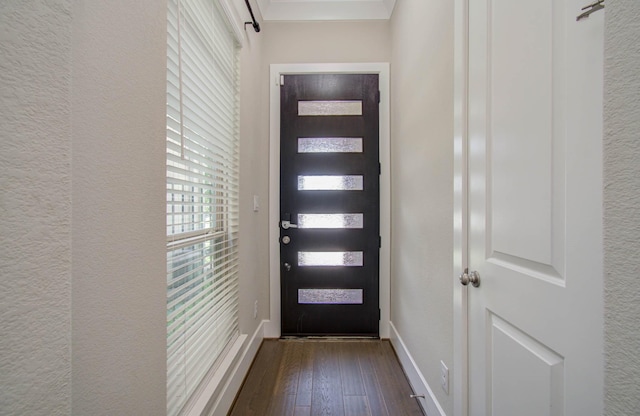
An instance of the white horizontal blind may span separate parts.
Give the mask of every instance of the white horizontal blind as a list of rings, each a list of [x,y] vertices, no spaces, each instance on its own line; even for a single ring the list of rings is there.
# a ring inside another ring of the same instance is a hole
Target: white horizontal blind
[[[238,226],[238,102],[239,90],[238,48],[217,0],[168,0],[167,101],[167,375],[167,408],[169,415],[176,415],[188,408],[189,400],[208,373],[223,355],[226,347],[238,336],[238,256],[237,246]]]

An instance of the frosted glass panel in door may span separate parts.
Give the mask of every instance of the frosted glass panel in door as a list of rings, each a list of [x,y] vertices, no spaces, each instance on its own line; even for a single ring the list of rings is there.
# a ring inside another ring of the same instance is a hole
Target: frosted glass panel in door
[[[315,229],[363,229],[363,216],[362,212],[357,214],[298,214],[298,228]]]
[[[298,289],[298,303],[303,304],[363,304],[363,289]]]
[[[363,266],[363,251],[350,251],[348,252],[298,252],[298,265],[303,267],[312,266],[347,266],[354,267]]]
[[[362,101],[298,101],[298,116],[362,116]]]
[[[298,138],[298,153],[362,153],[363,149],[362,138],[347,138],[331,137],[329,138]]]
[[[363,190],[363,175],[302,175],[298,177],[298,190],[308,191],[309,190]]]

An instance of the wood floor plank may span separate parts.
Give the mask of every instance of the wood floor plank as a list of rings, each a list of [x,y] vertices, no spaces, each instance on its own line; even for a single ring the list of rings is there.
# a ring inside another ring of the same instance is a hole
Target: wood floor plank
[[[344,416],[344,406],[342,398],[342,387],[338,354],[336,343],[326,342],[319,342],[316,346],[316,351],[313,372],[313,382],[311,412],[311,416]]]
[[[278,348],[277,343],[274,343],[277,353],[268,361],[264,375],[262,378],[260,383],[251,399],[247,415],[259,415],[261,416],[265,414],[265,409],[268,409],[270,401],[272,399],[277,376],[283,353],[282,349]]]
[[[394,412],[401,408],[404,412],[400,413],[405,415],[403,407],[403,400],[402,393],[398,391],[398,387],[394,379],[390,377],[384,361],[383,351],[380,344],[368,346],[371,348],[372,362],[384,401],[391,414],[392,414],[391,409],[395,409]]]
[[[345,342],[337,344],[339,347],[339,359],[343,391],[343,395],[364,396],[365,394],[363,379],[358,356],[360,350],[362,349],[361,342]]]
[[[410,398],[410,395],[414,393],[411,389],[406,375],[398,363],[398,359],[389,341],[387,341],[382,343],[383,353],[388,371],[392,374],[396,381],[398,387],[398,391],[401,392],[401,396],[403,399],[403,405],[404,405],[408,415],[417,416],[422,416],[423,414],[422,410],[418,402],[415,398]]]
[[[313,369],[315,357],[315,346],[318,344],[314,342],[305,342],[301,344],[302,346],[302,352],[300,364],[300,369],[298,381],[296,406],[304,407],[308,407],[310,412],[313,382]]]
[[[344,398],[345,416],[373,416],[370,410],[368,401],[366,396],[345,395]]]
[[[416,400],[409,397],[411,389],[389,342],[377,340],[366,341],[340,340],[265,340],[262,345],[229,414],[233,416],[424,416]]]
[[[378,375],[375,369],[374,361],[375,357],[374,350],[368,345],[364,345],[360,348],[359,361],[363,377],[364,388],[368,399],[372,414],[378,416],[390,416],[390,414],[383,396],[378,379]]]
[[[296,342],[281,342],[280,346],[282,349],[282,358],[278,370],[269,409],[265,414],[276,416],[293,416],[297,394],[303,344]]]
[[[266,370],[269,358],[274,357],[277,352],[273,345],[265,342],[263,342],[259,349],[251,368],[250,372],[245,379],[242,387],[236,399],[236,408],[245,408],[253,395],[260,384]]]
[[[299,342],[282,342],[283,355],[276,380],[276,385],[274,389],[274,394],[279,395],[296,395],[298,387],[301,363],[303,344]]]
[[[276,341],[267,340],[263,342],[239,395],[235,405],[230,414],[236,416],[263,416],[269,407],[275,383],[275,379],[280,362],[282,358],[282,350]]]
[[[412,392],[404,374],[399,366],[393,350],[388,341],[384,341],[379,344],[371,346],[375,355],[374,363],[383,396],[388,409],[393,409],[398,414],[412,416],[422,416],[422,412],[416,400],[409,397]]]
[[[296,406],[294,412],[294,416],[310,416],[311,414],[311,410],[310,406]]]
[[[269,406],[269,410],[263,414],[273,416],[294,416],[295,404],[296,396],[287,394],[283,395],[279,395],[275,394],[271,399]]]

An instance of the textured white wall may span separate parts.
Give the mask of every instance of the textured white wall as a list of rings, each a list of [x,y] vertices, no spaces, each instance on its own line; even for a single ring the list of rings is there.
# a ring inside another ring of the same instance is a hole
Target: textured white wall
[[[166,3],[153,0],[86,0],[73,2],[73,128],[72,151],[73,204],[72,371],[73,382],[72,403],[74,415],[160,415],[166,413],[166,258],[165,225]]]
[[[452,297],[453,199],[453,2],[446,0],[404,0],[397,3],[391,23],[392,55],[392,247],[392,321],[446,413],[452,414],[453,401],[440,387],[440,359],[445,362],[453,375],[453,312]]]
[[[67,415],[71,408],[71,323],[70,319],[71,273],[71,123],[71,1],[31,1],[9,0],[0,2],[0,156],[0,324],[0,414],[23,415]]]
[[[605,249],[604,258],[605,278],[605,416],[640,415],[640,286],[637,281],[640,274],[640,19],[640,2],[636,0],[617,0],[606,5],[604,120],[605,133],[604,144],[604,227]]]

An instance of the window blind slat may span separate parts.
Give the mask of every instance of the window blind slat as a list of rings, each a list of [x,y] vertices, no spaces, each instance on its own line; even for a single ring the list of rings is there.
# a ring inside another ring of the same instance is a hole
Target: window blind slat
[[[189,318],[192,323],[187,331],[185,340],[188,342],[194,341],[192,342],[197,345],[202,339],[206,339],[212,332],[215,333],[217,328],[209,326],[209,323],[217,319],[221,316],[232,312],[232,305],[237,294],[237,289],[233,291],[228,292],[234,296],[215,300],[204,305],[192,315]]]
[[[217,80],[208,84],[204,90],[210,93],[214,93],[221,94],[219,98],[221,102],[215,103],[208,103],[208,105],[219,106],[226,104],[231,105],[234,103],[233,96],[233,89],[232,78],[212,68],[213,63],[201,60],[197,57],[193,56],[198,51],[188,50],[183,54],[185,62],[190,65],[189,70],[184,73],[186,76],[185,83],[188,88],[197,88],[199,82],[210,79],[209,74],[218,76]],[[195,102],[199,102],[198,97],[194,97]]]
[[[203,310],[199,316],[190,316],[189,319],[192,320],[194,325],[198,325],[200,324],[199,320],[204,321],[210,317],[228,313],[230,309],[226,306],[229,302],[234,303],[239,291],[237,290],[230,290],[227,297],[217,298],[215,302],[226,309],[219,310],[217,309],[212,311],[208,310]],[[171,347],[177,340],[188,339],[196,335],[202,335],[200,334],[185,334],[175,330],[179,328],[179,323],[175,323],[172,327],[172,332],[168,339],[168,346]]]
[[[223,300],[218,300],[221,309],[211,310],[208,309],[203,311],[199,316],[192,318],[194,325],[191,332],[184,337],[184,341],[187,344],[193,344],[198,342],[202,339],[205,339],[211,332],[215,333],[218,332],[218,328],[208,326],[208,323],[218,320],[220,316],[234,312],[230,306],[234,302],[234,298],[230,298],[225,301]],[[237,295],[237,290],[236,292],[231,292]]]
[[[203,297],[210,298],[211,290],[203,288],[202,286],[214,283],[215,277],[211,276],[195,285],[191,288],[187,287],[185,291],[172,291],[170,294],[170,300],[168,303],[168,310],[173,310],[173,312],[168,315],[169,320],[173,320],[182,310],[188,310],[194,305],[192,304],[201,302]],[[228,280],[229,275],[221,274],[216,277],[225,277],[222,283],[218,282],[216,289],[222,289],[226,288],[224,280]],[[185,279],[175,279],[172,283],[179,282],[190,281],[189,276],[185,276]],[[213,297],[220,296],[224,296],[224,294],[219,295],[217,292],[212,294]]]
[[[233,259],[232,258],[227,260],[224,262],[220,261],[220,269],[206,279],[214,281],[222,277],[227,277],[235,271],[235,269],[231,270],[222,269],[228,266]],[[189,288],[179,291],[172,288],[175,290],[170,291],[170,299],[167,307],[172,308],[176,302],[180,307],[188,308],[189,306],[180,299],[173,299],[182,294],[188,295]],[[186,274],[191,272],[194,270],[189,270],[170,280],[169,286],[174,286],[178,283],[183,283],[193,274]],[[233,257],[234,253],[230,253],[229,257]],[[197,288],[200,292],[203,288]],[[198,270],[201,267],[197,267]]]
[[[212,369],[238,334],[238,252],[237,248],[239,164],[238,139],[238,91],[239,85],[238,48],[216,0],[169,0],[167,21],[167,251],[167,414],[179,415],[208,372]]]
[[[221,352],[232,334],[235,333],[234,328],[237,324],[236,319],[225,319],[227,316],[218,316],[220,317],[211,318],[210,321],[202,323],[204,328],[216,328],[226,335],[222,337],[210,335],[205,337],[200,337],[194,338],[192,342],[187,342],[187,354],[201,356],[215,355]],[[194,388],[198,385],[200,381],[209,370],[201,366],[195,362],[187,362],[187,373]],[[235,311],[230,311],[229,316],[230,314]]]
[[[218,158],[225,156],[229,158],[236,155],[233,148],[230,148],[228,144],[223,142],[230,137],[221,134],[214,136],[210,135],[210,132],[203,133],[195,130],[189,126],[185,126],[184,132],[185,136],[184,138],[179,137],[172,137],[176,145],[187,148],[189,150],[195,153],[201,153],[205,155],[215,152],[224,152],[225,154],[218,154]],[[171,117],[172,125],[172,133],[182,134],[183,129],[175,129],[180,126],[173,123],[181,122],[175,117]],[[187,118],[188,123],[193,121]]]
[[[202,55],[205,48],[190,43],[182,50],[185,56],[184,60],[190,64],[189,73],[193,73],[192,71],[203,73],[207,73],[217,74],[218,80],[209,84],[206,88],[219,88],[223,91],[228,91],[228,96],[233,97],[232,93],[235,86],[234,76],[228,69],[223,67],[220,62]],[[193,41],[193,36],[188,36],[184,39],[188,41]]]
[[[201,7],[202,4],[193,3],[184,8],[184,12],[189,18],[192,30],[200,35],[202,40],[201,45],[206,48],[213,58],[219,60],[221,69],[228,70],[230,78],[233,74],[229,69],[233,65],[229,58],[232,54],[232,50],[235,40],[226,33],[222,31],[219,25],[212,26],[203,18],[211,12]],[[220,42],[206,42],[212,39],[220,39]]]
[[[237,183],[237,179],[223,171],[209,170],[204,166],[190,159],[191,169],[174,164],[167,165],[168,171],[172,176],[168,179],[171,181],[170,185],[176,185],[193,184],[196,186],[209,188],[213,191],[224,188]],[[237,163],[228,163],[224,160],[217,160],[219,166],[227,165],[230,169],[237,168]],[[180,160],[176,159],[174,155],[168,155],[168,162],[179,162]],[[194,170],[194,166],[199,167],[201,171]]]
[[[211,293],[212,289],[203,291],[200,283],[190,290],[183,293],[178,292],[172,295],[172,301],[168,302],[168,310],[173,310],[168,316],[169,321],[174,322],[183,312],[188,311],[197,304],[208,299],[225,298],[227,289],[231,290],[238,285],[226,282],[224,280],[230,280],[231,275],[236,273],[232,273],[228,275],[223,275],[224,279],[222,282],[215,286],[216,293]],[[201,282],[207,284],[211,284],[211,282]]]
[[[184,160],[188,160],[190,165],[197,164],[219,171],[219,163],[223,163],[237,165],[239,161],[238,160],[237,154],[231,152],[223,146],[219,146],[216,139],[212,139],[208,148],[200,144],[189,139],[186,139],[185,145],[180,147],[180,142],[168,142],[168,151],[176,155],[184,155],[178,159],[172,159],[173,164],[181,164]],[[173,140],[174,131],[171,131],[171,137]],[[227,154],[219,154],[224,151]],[[184,147],[184,151],[180,150]],[[208,161],[214,163],[206,163]]]

